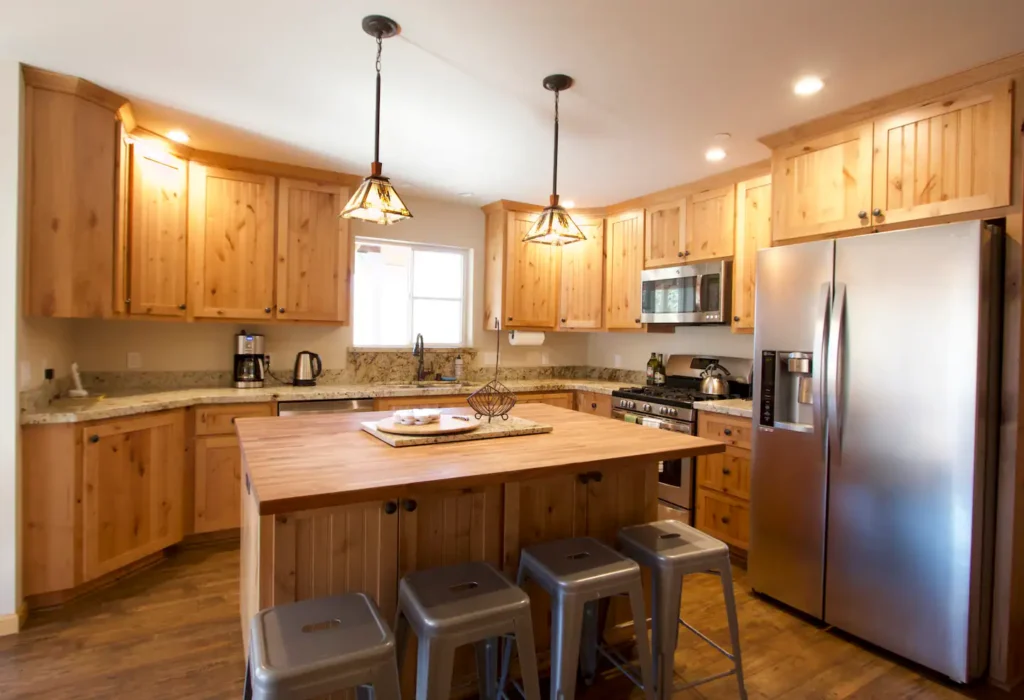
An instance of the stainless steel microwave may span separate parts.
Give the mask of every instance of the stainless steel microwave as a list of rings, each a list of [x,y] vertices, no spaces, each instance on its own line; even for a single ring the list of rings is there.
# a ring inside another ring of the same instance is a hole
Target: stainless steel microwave
[[[731,311],[732,261],[714,262],[646,270],[642,271],[642,322],[647,323],[688,324],[728,324]]]

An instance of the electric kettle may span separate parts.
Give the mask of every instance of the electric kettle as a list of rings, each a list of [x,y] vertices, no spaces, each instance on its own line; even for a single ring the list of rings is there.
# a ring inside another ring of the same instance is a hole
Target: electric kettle
[[[322,365],[320,355],[309,351],[302,351],[297,354],[295,361],[293,377],[293,386],[316,386],[316,378],[322,374]]]

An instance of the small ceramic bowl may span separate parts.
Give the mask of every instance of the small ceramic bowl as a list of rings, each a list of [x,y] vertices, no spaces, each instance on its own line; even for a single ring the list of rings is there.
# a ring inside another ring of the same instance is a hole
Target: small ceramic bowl
[[[407,409],[398,411],[393,414],[394,422],[405,425],[421,425],[439,421],[441,413],[439,409]]]

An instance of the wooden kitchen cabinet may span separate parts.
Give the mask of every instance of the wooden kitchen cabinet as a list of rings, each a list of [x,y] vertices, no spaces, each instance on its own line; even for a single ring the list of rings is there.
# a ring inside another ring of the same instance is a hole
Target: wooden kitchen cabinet
[[[756,291],[756,264],[758,250],[771,246],[771,215],[772,207],[771,190],[771,175],[740,182],[737,186],[735,249],[733,267],[732,320],[731,327],[733,332],[752,333],[754,326],[754,306]]]
[[[696,527],[729,545],[745,552],[749,550],[749,502],[744,501],[707,488],[698,487],[696,499]]]
[[[729,544],[735,560],[744,562],[749,548],[749,521],[752,419],[702,411],[698,411],[697,435],[727,444],[726,452],[696,457],[695,527]]]
[[[706,456],[698,459],[697,468],[697,484],[744,500],[749,500],[750,494],[750,451],[729,446],[725,452]]]
[[[134,140],[129,147],[131,163],[129,219],[127,229],[128,279],[126,305],[130,314],[152,316],[185,316],[187,300],[186,272],[187,268],[187,193],[188,171],[186,161],[145,140]]]
[[[177,410],[103,422],[85,428],[83,444],[82,513],[83,578],[89,581],[180,541],[183,537],[184,441],[184,411]]]
[[[606,276],[605,291],[606,297],[605,318],[607,330],[638,329],[643,327],[641,319],[641,274],[644,267],[644,237],[645,215],[642,209],[622,213],[608,217],[606,224]]]
[[[1010,203],[1010,178],[1012,158],[1012,128],[1013,89],[1011,81],[996,81],[959,94],[952,99],[940,100],[874,122],[874,152],[872,220],[875,224],[902,222],[1005,206]]]
[[[507,216],[505,280],[505,316],[502,326],[508,328],[555,328],[557,324],[557,302],[559,274],[561,261],[561,246],[523,242],[523,238],[536,220],[538,215],[520,212],[509,212]]]
[[[735,229],[735,184],[694,194],[687,198],[686,237],[683,253],[684,263],[688,264],[731,257],[733,252]]]
[[[612,397],[607,394],[580,391],[576,393],[576,410],[607,418],[611,418],[612,406]]]
[[[190,257],[189,304],[192,316],[200,318],[251,319],[271,319],[274,313],[275,239],[274,204],[275,180],[273,176],[210,167],[191,161],[189,173],[189,239]]]
[[[646,211],[646,226],[644,254],[644,268],[655,268],[682,264],[686,248],[687,212],[687,200],[681,200],[648,207]]]
[[[278,184],[277,213],[277,280],[276,284],[277,318],[284,320],[322,321],[347,324],[350,318],[350,289],[352,276],[353,242],[348,219],[339,216],[349,197],[349,189],[333,184],[323,184],[282,178]]]
[[[574,409],[574,395],[570,392],[555,392],[547,393],[541,392],[539,393],[525,393],[517,395],[517,404],[522,404],[541,403],[561,408],[570,409]]]
[[[569,330],[599,330],[603,328],[604,299],[604,218],[577,216],[574,220],[586,236],[586,240],[561,247],[560,295],[559,328]]]
[[[23,66],[24,92],[23,174],[24,248],[24,302],[27,315],[69,318],[105,318],[114,314],[114,254],[118,172],[128,164],[121,162],[119,143],[120,124],[115,113],[125,100],[85,81]]]

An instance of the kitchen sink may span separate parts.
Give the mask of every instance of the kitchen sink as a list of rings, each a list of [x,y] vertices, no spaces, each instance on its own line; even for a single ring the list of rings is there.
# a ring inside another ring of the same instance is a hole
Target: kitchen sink
[[[403,389],[426,388],[438,388],[445,387],[457,389],[465,388],[466,384],[462,382],[438,381],[425,381],[421,382],[401,383],[388,383],[387,386],[393,388]]]

